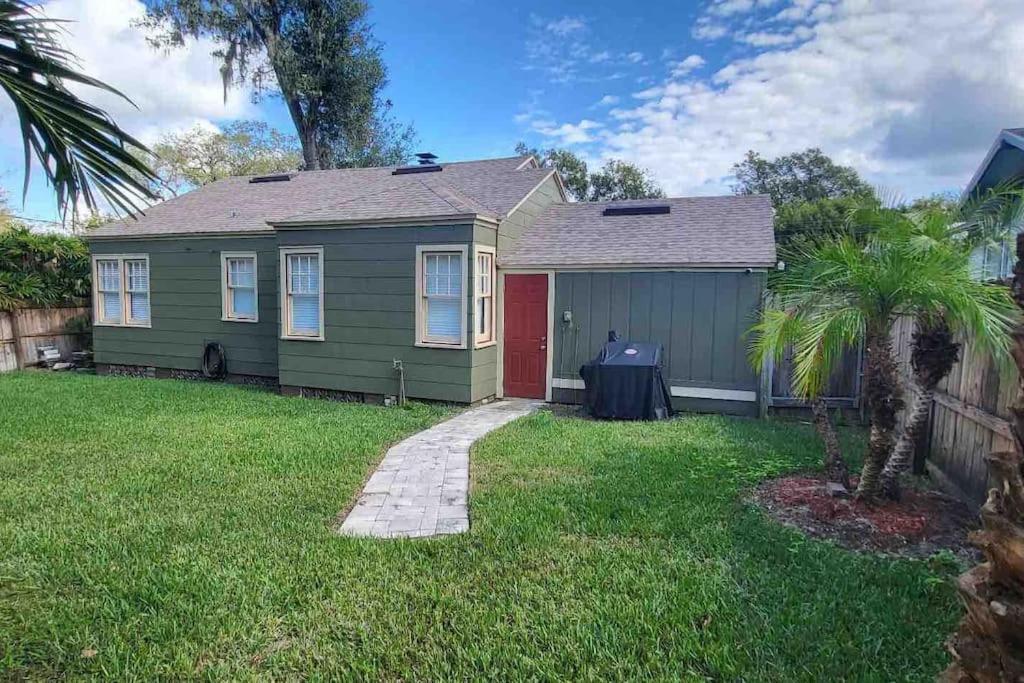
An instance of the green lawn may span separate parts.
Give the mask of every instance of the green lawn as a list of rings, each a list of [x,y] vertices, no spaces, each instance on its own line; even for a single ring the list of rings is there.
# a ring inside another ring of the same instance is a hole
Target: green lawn
[[[390,409],[288,398],[238,388],[180,382],[24,373],[0,376],[0,679],[101,676],[123,678],[380,678],[392,680],[453,679],[661,678],[750,680],[931,680],[946,663],[942,643],[959,616],[948,563],[887,560],[856,555],[775,526],[742,504],[743,490],[764,477],[814,465],[819,457],[814,434],[804,425],[693,416],[661,424],[601,423],[536,414],[494,433],[474,450],[470,533],[440,540],[372,540],[335,537],[328,524],[351,500],[387,444],[444,416],[437,408]]]

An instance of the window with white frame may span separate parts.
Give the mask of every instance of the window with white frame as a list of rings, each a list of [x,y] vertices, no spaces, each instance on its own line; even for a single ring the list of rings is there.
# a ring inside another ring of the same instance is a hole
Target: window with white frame
[[[477,247],[475,261],[475,293],[474,339],[477,344],[484,344],[494,341],[494,286],[495,276],[494,251],[486,247]]]
[[[282,250],[283,312],[283,336],[286,338],[324,340],[322,248],[316,248],[290,248]]]
[[[455,246],[422,246],[418,248],[417,279],[417,313],[418,345],[459,348],[465,348],[466,292],[465,293],[467,247],[462,245]]]
[[[222,252],[222,318],[227,321],[258,322],[257,257],[254,252]]]
[[[151,323],[149,272],[149,261],[146,255],[99,255],[94,257],[94,300],[95,322],[99,325],[149,327]]]

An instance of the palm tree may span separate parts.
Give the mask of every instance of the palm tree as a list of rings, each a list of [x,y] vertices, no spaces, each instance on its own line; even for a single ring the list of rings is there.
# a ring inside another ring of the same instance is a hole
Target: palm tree
[[[145,150],[145,146],[116,125],[105,112],[81,99],[66,87],[65,83],[77,83],[105,90],[127,99],[124,95],[113,88],[76,70],[73,66],[74,56],[61,46],[57,38],[60,31],[59,22],[43,16],[25,0],[0,0],[0,86],[13,102],[21,127],[25,153],[24,192],[28,189],[33,154],[56,191],[59,208],[65,217],[69,208],[73,213],[81,200],[90,211],[98,211],[97,193],[116,209],[131,213],[141,210],[147,202],[156,199],[146,183],[157,178],[145,163],[131,154],[131,148]]]
[[[794,388],[803,395],[813,396],[821,389],[844,348],[863,343],[865,350],[864,394],[870,423],[869,443],[857,491],[859,497],[872,500],[880,494],[881,473],[894,446],[897,412],[904,406],[890,339],[891,327],[897,317],[907,314],[946,321],[952,329],[965,329],[996,352],[1005,354],[1008,344],[1007,334],[1019,315],[1005,287],[979,282],[971,277],[969,251],[930,238],[899,210],[883,208],[872,202],[850,213],[850,231],[801,246],[787,269],[772,276],[773,304],[762,316],[762,327],[755,330],[754,355],[777,354],[780,346],[794,345]],[[771,322],[784,316],[792,321],[785,324]]]
[[[1024,203],[1018,182],[1009,182],[977,194],[956,206],[926,206],[923,210],[907,212],[903,218],[909,223],[908,229],[917,233],[917,245],[923,249],[942,248],[960,250],[968,256],[978,247],[988,242],[1002,242],[1021,222]],[[909,467],[915,446],[927,427],[929,415],[937,384],[948,375],[959,358],[960,345],[955,341],[953,330],[944,316],[923,314],[917,318],[911,346],[911,363],[915,388],[915,395],[901,434],[881,474],[881,488],[888,498],[897,498],[900,493],[899,478]],[[1008,361],[1001,347],[995,347],[1000,360]],[[989,338],[980,338],[982,345],[992,346]]]
[[[822,441],[825,453],[824,469],[828,481],[842,485],[848,491],[850,487],[849,472],[834,428],[829,418],[828,407],[823,395],[827,373],[814,373],[814,382],[794,387],[796,395],[810,401],[815,428]],[[762,367],[766,356],[771,355],[776,363],[780,361],[790,341],[799,337],[803,333],[799,328],[803,319],[793,310],[783,310],[770,306],[764,310],[761,319],[750,329],[755,339],[751,349],[751,364],[756,368]]]

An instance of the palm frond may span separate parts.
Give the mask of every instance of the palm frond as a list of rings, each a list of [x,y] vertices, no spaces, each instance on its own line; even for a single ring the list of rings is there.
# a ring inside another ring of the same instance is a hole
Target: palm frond
[[[59,22],[42,16],[25,0],[0,0],[0,88],[11,98],[20,122],[24,145],[24,193],[29,189],[32,156],[37,159],[48,181],[55,189],[62,215],[82,201],[89,210],[99,211],[99,196],[116,209],[132,214],[143,209],[149,201],[158,199],[147,184],[158,177],[130,148],[147,151],[144,145],[119,127],[105,112],[81,99],[64,86],[68,81],[107,91],[128,100],[119,90],[80,72],[72,65],[73,56],[59,44]]]

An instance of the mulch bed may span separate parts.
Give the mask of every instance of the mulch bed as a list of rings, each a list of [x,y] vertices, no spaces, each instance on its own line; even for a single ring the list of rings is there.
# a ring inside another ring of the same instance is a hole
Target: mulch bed
[[[899,501],[888,501],[871,505],[846,497],[833,497],[826,489],[826,481],[822,476],[799,475],[764,481],[752,492],[752,501],[774,519],[815,538],[831,540],[847,549],[917,558],[927,557],[941,550],[948,550],[967,561],[977,561],[979,553],[967,540],[967,533],[978,526],[977,516],[962,502],[936,491],[919,488],[907,488]]]

